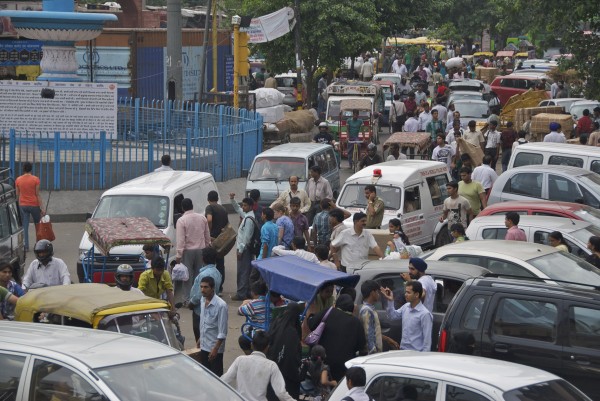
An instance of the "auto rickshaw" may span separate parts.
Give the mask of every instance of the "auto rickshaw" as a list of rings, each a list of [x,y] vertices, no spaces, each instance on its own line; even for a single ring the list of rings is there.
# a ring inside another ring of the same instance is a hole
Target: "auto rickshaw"
[[[156,340],[179,350],[183,349],[183,341],[181,336],[178,340],[178,329],[169,318],[169,306],[166,301],[148,297],[135,291],[124,291],[104,284],[88,283],[59,286],[44,287],[30,290],[18,300],[15,311],[15,320],[25,322],[53,324],[72,326],[119,332]]]
[[[355,171],[359,161],[363,158],[366,153],[367,145],[374,139],[374,132],[379,124],[375,122],[376,118],[372,109],[372,99],[368,98],[357,99],[344,99],[340,101],[340,115],[338,123],[338,130],[340,142],[340,151],[343,158],[349,158],[348,152],[354,149],[352,145],[357,144],[357,149],[352,158]],[[352,118],[353,110],[359,110],[359,116],[357,117],[363,121],[361,132],[359,132],[358,141],[348,141],[347,120]]]

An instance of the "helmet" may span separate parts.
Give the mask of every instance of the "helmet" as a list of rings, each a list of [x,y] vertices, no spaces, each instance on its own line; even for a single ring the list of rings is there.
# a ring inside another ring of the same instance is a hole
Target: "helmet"
[[[329,125],[325,122],[321,122],[318,127],[321,128],[327,128],[328,126]]]
[[[134,272],[132,267],[128,264],[120,264],[117,268],[115,275],[116,284],[120,289],[125,291],[129,291],[133,283],[134,276]],[[129,277],[129,281],[121,281],[121,277],[125,276]]]
[[[53,252],[53,246],[51,242],[44,239],[39,241],[35,244],[34,251],[36,257],[41,263],[45,265],[52,260]],[[41,251],[45,253],[44,255],[40,255]]]

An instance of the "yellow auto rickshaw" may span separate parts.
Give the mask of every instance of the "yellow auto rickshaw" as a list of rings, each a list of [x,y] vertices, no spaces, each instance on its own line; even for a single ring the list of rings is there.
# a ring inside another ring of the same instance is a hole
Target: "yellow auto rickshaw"
[[[169,306],[166,301],[148,297],[136,291],[123,291],[116,287],[110,287],[106,284],[87,283],[45,287],[30,290],[18,300],[15,311],[15,321],[64,325],[119,332],[148,338],[161,342],[179,350],[183,348],[183,339],[180,335],[178,327],[173,324],[169,317]]]

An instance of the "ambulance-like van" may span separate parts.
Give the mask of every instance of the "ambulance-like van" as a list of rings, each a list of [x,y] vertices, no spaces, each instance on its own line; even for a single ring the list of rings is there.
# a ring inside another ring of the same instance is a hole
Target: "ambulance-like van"
[[[395,160],[366,167],[347,179],[337,200],[337,206],[347,210],[353,214],[359,211],[366,212],[367,200],[364,193],[365,186],[371,184],[375,186],[377,194],[385,203],[384,217],[381,228],[387,230],[389,219],[396,218],[401,220],[403,230],[408,237],[412,245],[419,245],[423,247],[441,246],[451,242],[447,227],[447,222],[440,223],[439,219],[443,212],[443,202],[447,197],[446,184],[452,180],[446,164],[441,162],[422,160]],[[347,226],[352,226],[352,216],[344,222]]]

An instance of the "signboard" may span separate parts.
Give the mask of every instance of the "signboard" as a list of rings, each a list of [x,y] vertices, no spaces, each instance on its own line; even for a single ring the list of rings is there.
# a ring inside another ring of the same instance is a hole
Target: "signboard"
[[[294,15],[294,10],[288,6],[273,13],[264,16],[253,18],[250,23],[249,27],[240,28],[240,31],[249,33],[249,43],[262,43],[274,40],[290,32],[290,27],[289,20],[293,19]]]
[[[327,87],[327,94],[338,95],[376,95],[377,88],[373,85],[359,85],[337,84],[333,84]]]
[[[7,132],[12,128],[22,132],[26,131],[48,133],[60,132],[62,138],[69,138],[73,135],[87,135],[99,137],[101,131],[105,131],[108,139],[116,139],[117,127],[117,85],[113,83],[100,84],[94,83],[30,81],[0,81],[0,114],[0,132]],[[54,91],[54,98],[41,98],[41,89],[49,89]]]
[[[226,55],[225,58],[225,91],[233,91],[233,87],[234,63],[234,56],[232,55]]]
[[[197,99],[199,98],[200,78],[200,70],[203,46],[183,46],[182,49],[182,93],[182,98],[186,100]],[[163,73],[164,78],[168,76],[167,70],[168,66],[167,57],[164,57]],[[164,99],[168,99],[167,86],[165,83],[165,85]],[[164,55],[168,54],[166,46],[163,50]]]
[[[42,42],[35,40],[18,40],[8,39],[0,41],[0,66],[39,65],[42,57]]]

